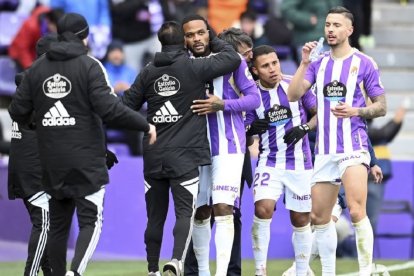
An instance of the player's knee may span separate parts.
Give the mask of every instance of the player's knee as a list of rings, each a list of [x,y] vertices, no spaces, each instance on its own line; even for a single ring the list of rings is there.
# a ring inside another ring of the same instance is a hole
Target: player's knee
[[[349,211],[351,219],[351,221],[355,222],[359,221],[365,217],[366,216],[366,212],[365,208],[362,208],[362,206],[356,205],[351,206],[350,204],[349,209]]]
[[[223,203],[218,203],[213,206],[214,215],[216,216],[220,216],[231,215],[233,214],[233,206]]]
[[[273,208],[268,207],[270,206],[256,205],[255,208],[255,216],[261,219],[271,219],[273,215],[274,211]]]
[[[204,220],[208,219],[211,215],[211,207],[205,205],[198,208],[197,209],[195,215],[195,219],[198,220]]]
[[[311,218],[311,223],[314,225],[321,225],[329,223],[330,219],[331,221],[331,216],[330,214],[326,216],[325,216],[321,213],[316,212],[312,211],[310,216]]]
[[[310,213],[305,213],[291,212],[291,222],[294,227],[303,227],[310,223]]]

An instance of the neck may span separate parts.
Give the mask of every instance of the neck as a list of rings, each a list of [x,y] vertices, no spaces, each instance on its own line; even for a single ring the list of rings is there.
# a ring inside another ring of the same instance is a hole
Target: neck
[[[347,56],[351,52],[353,48],[351,47],[349,43],[344,43],[344,44],[331,47],[331,53],[332,57],[337,58],[343,58]]]
[[[264,88],[267,89],[272,89],[276,87],[277,87],[277,86],[279,82],[277,82],[274,84],[269,83],[262,80],[259,80],[260,85]]]

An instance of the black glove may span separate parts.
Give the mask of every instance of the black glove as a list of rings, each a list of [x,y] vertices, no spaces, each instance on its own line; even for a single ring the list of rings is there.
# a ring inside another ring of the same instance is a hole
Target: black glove
[[[252,136],[258,134],[262,134],[268,130],[268,121],[265,119],[256,119],[251,125],[246,128],[246,135],[248,136]]]
[[[117,165],[118,161],[118,160],[115,154],[109,150],[107,148],[106,153],[106,164],[109,171],[112,168],[116,162]]]
[[[297,126],[290,129],[286,132],[283,138],[285,143],[289,145],[291,144],[293,145],[295,144],[307,134],[310,130],[309,126],[307,124],[304,124]]]

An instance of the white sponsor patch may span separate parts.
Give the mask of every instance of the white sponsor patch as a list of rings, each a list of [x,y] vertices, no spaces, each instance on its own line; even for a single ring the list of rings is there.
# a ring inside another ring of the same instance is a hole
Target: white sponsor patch
[[[43,82],[43,86],[42,86],[44,94],[48,97],[56,99],[59,99],[64,97],[68,95],[71,91],[72,87],[71,83],[68,78],[67,78],[58,73],[48,78]]]
[[[154,82],[154,89],[156,93],[162,96],[170,96],[175,94],[179,91],[180,87],[180,83],[177,78],[164,74]]]

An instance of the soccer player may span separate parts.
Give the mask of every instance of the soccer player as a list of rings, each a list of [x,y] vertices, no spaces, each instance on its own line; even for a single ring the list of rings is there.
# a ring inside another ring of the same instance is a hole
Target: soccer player
[[[149,275],[159,275],[159,259],[163,233],[163,228],[168,211],[170,187],[174,200],[176,222],[174,229],[174,244],[172,258],[163,268],[164,275],[183,275],[183,262],[189,244],[199,183],[199,166],[206,165],[211,163],[205,116],[198,116],[190,108],[194,100],[205,98],[205,83],[209,80],[232,71],[240,65],[240,58],[230,45],[213,36],[205,42],[218,51],[217,55],[204,59],[190,59],[184,48],[184,36],[181,26],[175,22],[165,22],[157,33],[162,46],[162,52],[156,54],[154,61],[144,68],[130,89],[125,92],[123,99],[124,103],[135,110],[139,110],[144,102],[148,104],[147,119],[156,125],[158,134],[157,143],[151,146],[144,146],[144,158],[145,196],[148,220],[145,237]]]
[[[323,275],[335,275],[335,253],[337,242],[337,238],[334,224],[331,219],[331,211],[336,201],[340,182],[344,187],[352,222],[355,228],[360,276],[371,274],[373,247],[373,234],[371,225],[366,213],[368,166],[370,161],[365,120],[386,115],[386,101],[383,87],[380,81],[378,68],[375,62],[369,57],[349,45],[349,38],[353,31],[353,15],[346,9],[342,7],[337,7],[330,10],[327,15],[325,25],[325,36],[331,50],[325,53],[312,63],[309,58],[311,50],[316,46],[316,42],[310,42],[305,44],[302,50],[302,61],[289,86],[288,95],[290,101],[297,101],[311,86],[315,85],[318,107],[317,141],[315,151],[315,160],[312,191],[312,221],[315,226],[317,245],[321,259]],[[374,103],[366,107],[365,95]]]
[[[246,147],[246,138],[242,111],[253,110],[259,105],[260,99],[259,93],[247,66],[246,62],[242,60],[241,64],[235,71],[217,78],[209,82],[207,100],[197,100],[192,107],[193,111],[201,116],[207,114],[208,128],[208,137],[210,142],[211,158],[212,165],[201,167],[200,184],[200,192],[197,199],[197,207],[192,238],[194,250],[197,258],[200,276],[210,275],[209,264],[209,247],[211,235],[210,217],[213,209],[216,226],[215,236],[217,263],[216,276],[227,275],[227,271],[233,244],[234,234],[233,209],[234,203],[239,197],[240,189],[240,182]],[[202,57],[215,56],[208,43],[211,32],[206,21],[202,16],[192,15],[185,18],[182,23],[187,47],[195,57]],[[211,196],[213,207],[209,207]]]
[[[252,237],[256,271],[255,275],[266,275],[266,265],[268,249],[270,238],[270,226],[277,201],[284,192],[286,208],[290,210],[290,217],[294,233],[292,239],[295,255],[297,275],[307,275],[308,269],[308,262],[312,243],[310,222],[311,200],[310,194],[311,186],[312,161],[307,132],[316,127],[316,115],[308,120],[307,113],[315,115],[316,111],[316,98],[310,89],[307,93],[296,102],[289,102],[287,98],[287,91],[291,77],[283,75],[277,55],[273,47],[266,45],[253,48],[253,65],[252,69],[259,79],[257,83],[261,94],[262,101],[260,107],[252,112],[247,112],[246,121],[247,128],[256,128],[265,122],[266,131],[260,135],[259,149],[260,153],[254,177],[254,191],[255,213],[252,230]]]
[[[235,202],[233,207],[234,237],[231,255],[226,276],[236,276],[241,275],[242,264],[241,263],[241,232],[242,228],[241,215],[241,204],[245,181],[250,189],[253,180],[251,164],[250,153],[246,147],[245,159],[243,164],[242,177],[240,185],[240,197]],[[218,35],[219,38],[229,43],[237,52],[243,56],[247,63],[251,62],[253,42],[249,36],[238,28],[229,28]],[[185,263],[185,275],[192,276],[198,276],[198,265],[193,248],[189,248]],[[212,221],[214,224],[214,216]]]
[[[103,219],[105,185],[109,182],[106,164],[106,150],[102,121],[118,126],[147,132],[150,143],[154,143],[156,139],[155,127],[147,123],[141,115],[124,106],[114,94],[102,64],[93,57],[87,55],[87,39],[89,32],[89,27],[85,18],[79,14],[67,13],[59,20],[57,25],[58,42],[51,43],[49,51],[37,60],[26,73],[9,107],[11,118],[19,124],[25,124],[30,120],[33,111],[39,147],[39,154],[42,170],[42,183],[45,192],[51,195],[49,202],[50,227],[47,245],[50,264],[53,276],[78,276],[83,274],[99,240]],[[69,271],[66,271],[66,253],[72,218],[76,208],[79,225],[79,231],[73,260]]]

